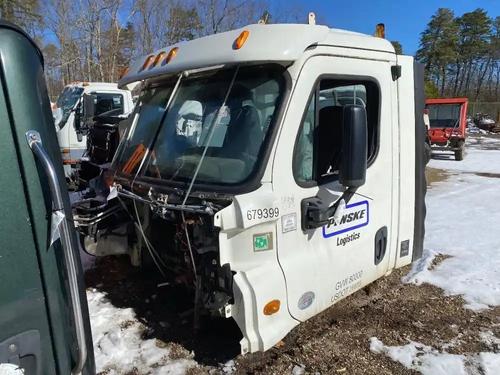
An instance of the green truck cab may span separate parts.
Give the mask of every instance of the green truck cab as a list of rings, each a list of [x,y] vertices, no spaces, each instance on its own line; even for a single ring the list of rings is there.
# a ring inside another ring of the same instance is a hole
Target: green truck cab
[[[81,266],[58,144],[45,82],[42,54],[30,37],[17,27],[6,22],[0,21],[0,205],[1,209],[0,222],[0,374],[46,375],[61,374],[95,374],[95,368],[90,327]]]

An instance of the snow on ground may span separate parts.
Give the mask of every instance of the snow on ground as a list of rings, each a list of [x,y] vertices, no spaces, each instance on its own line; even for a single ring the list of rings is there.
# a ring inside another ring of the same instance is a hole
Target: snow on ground
[[[468,355],[451,354],[446,352],[440,352],[429,346],[417,342],[411,341],[407,344],[402,346],[387,346],[375,337],[370,338],[370,349],[373,353],[384,354],[391,358],[392,360],[400,363],[407,368],[419,371],[424,375],[464,375],[472,373],[476,373],[486,375],[498,375],[500,367],[500,353],[482,352],[478,354]]]
[[[488,142],[496,142],[499,150],[481,150],[470,141],[465,159],[458,162],[452,159],[442,160],[431,160],[428,166],[453,172],[447,180],[437,183],[429,189],[426,200],[427,210],[425,249],[423,258],[414,264],[412,271],[402,281],[418,284],[425,282],[438,286],[451,295],[461,295],[466,302],[466,307],[477,310],[500,305],[500,180],[499,176],[478,175],[477,173],[500,174],[500,139],[488,139]],[[439,253],[452,256],[430,270],[433,258]]]
[[[450,171],[451,175],[447,180],[436,183],[429,189],[426,200],[427,206],[425,248],[423,258],[414,264],[413,268],[403,281],[417,284],[430,283],[443,289],[447,295],[461,295],[466,302],[465,308],[477,310],[500,306],[500,178],[496,174],[500,174],[500,140],[492,138],[478,139],[471,138],[469,142],[465,159],[458,162],[441,154],[429,163],[430,167]],[[412,341],[402,346],[386,346],[374,336],[370,341],[370,350],[375,353],[382,353],[409,369],[420,371],[423,375],[472,374],[496,375],[500,373],[500,339],[494,336],[491,330],[477,333],[481,339],[492,352],[483,352],[464,355],[452,354]],[[450,256],[435,267],[431,267],[436,254],[444,254]],[[453,347],[453,343],[443,346],[444,350]],[[488,150],[483,149],[486,143]],[[492,144],[499,149],[491,148]]]
[[[151,339],[146,340],[142,338],[145,328],[136,318],[135,314],[131,308],[116,308],[106,298],[105,294],[94,289],[88,289],[87,293],[96,364],[97,373],[103,372],[107,375],[113,375],[133,373],[156,375],[176,375],[185,374],[188,368],[196,366],[196,361],[189,359],[173,359],[169,357],[170,351],[164,343]]]
[[[450,154],[442,153],[433,154],[436,159],[432,159],[429,164],[430,167],[435,168],[453,171],[484,173],[500,173],[500,144],[498,150],[481,150],[475,149],[475,145],[471,144],[465,155],[464,160],[460,161],[456,161],[448,156]],[[487,142],[489,147],[498,143],[498,139],[492,139]]]

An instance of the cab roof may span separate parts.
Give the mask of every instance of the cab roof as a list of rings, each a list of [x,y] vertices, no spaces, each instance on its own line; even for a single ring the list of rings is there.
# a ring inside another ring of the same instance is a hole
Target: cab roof
[[[212,35],[185,42],[181,42],[156,51],[152,54],[141,57],[132,63],[127,74],[118,83],[119,87],[138,81],[160,75],[165,75],[187,70],[234,63],[255,62],[263,63],[268,62],[286,63],[296,61],[308,47],[319,45],[343,47],[395,53],[392,44],[387,40],[367,35],[339,29],[331,29],[326,26],[301,24],[254,24],[239,29]],[[153,67],[141,70],[147,56],[155,56],[162,52],[168,53],[173,47],[178,47],[177,55],[167,64],[160,63]],[[234,49],[235,40],[245,29],[249,32],[249,37],[240,49]]]
[[[65,86],[74,87],[82,87],[97,88],[95,87],[102,88],[117,88],[117,83],[103,82],[95,82],[79,81],[75,81],[77,82],[72,82]]]

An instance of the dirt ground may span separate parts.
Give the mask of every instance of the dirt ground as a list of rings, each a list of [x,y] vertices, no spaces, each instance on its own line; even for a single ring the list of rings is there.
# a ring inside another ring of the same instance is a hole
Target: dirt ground
[[[486,351],[500,352],[500,347],[490,348],[480,340],[479,332],[490,329],[496,336],[500,337],[500,307],[480,312],[474,312],[463,307],[464,302],[460,297],[444,296],[441,290],[430,285],[415,286],[401,283],[401,277],[409,272],[409,267],[397,270],[390,275],[361,290],[292,330],[280,344],[264,353],[251,354],[244,356],[239,355],[239,331],[232,319],[213,321],[195,335],[192,326],[191,297],[185,291],[169,286],[158,287],[159,280],[132,269],[126,258],[102,258],[86,275],[87,286],[107,292],[111,302],[118,307],[133,307],[139,319],[147,326],[146,338],[155,338],[159,346],[169,347],[173,356],[177,358],[194,358],[200,365],[189,370],[189,375],[225,373],[222,364],[234,359],[234,373],[239,374],[374,374],[415,374],[419,372],[409,370],[382,354],[375,354],[369,351],[370,338],[375,336],[386,345],[405,345],[411,340],[454,354],[470,354]],[[427,175],[430,184],[445,180],[450,173],[428,168]],[[435,262],[443,261],[444,257],[438,257]],[[297,368],[293,372],[294,366],[301,366],[303,370]]]
[[[99,261],[96,268],[87,273],[87,285],[107,292],[112,303],[119,307],[133,307],[140,319],[148,328],[145,338],[157,338],[157,345],[170,347],[176,358],[194,357],[201,365],[190,370],[188,375],[224,373],[220,364],[234,358],[236,374],[291,374],[294,366],[302,366],[307,374],[418,374],[389,359],[386,355],[372,353],[369,349],[369,338],[375,336],[388,345],[403,345],[412,340],[455,354],[465,354],[496,350],[500,348],[489,348],[479,339],[478,332],[488,329],[500,337],[500,307],[478,313],[463,308],[464,301],[460,298],[444,296],[441,290],[429,285],[417,286],[400,283],[401,277],[409,271],[408,267],[395,271],[390,275],[361,290],[292,330],[280,344],[265,353],[250,354],[245,356],[238,355],[239,331],[230,320],[221,320],[195,335],[192,330],[190,310],[183,311],[183,307],[189,306],[189,298],[180,291],[166,287],[158,288],[154,280],[145,280],[143,276],[127,267],[125,258]],[[452,347],[444,347],[451,342],[457,343]]]

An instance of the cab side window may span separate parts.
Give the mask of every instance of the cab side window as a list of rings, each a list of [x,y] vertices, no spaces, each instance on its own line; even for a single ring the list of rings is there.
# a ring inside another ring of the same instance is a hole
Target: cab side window
[[[293,173],[298,185],[309,186],[320,184],[338,178],[339,167],[342,160],[342,133],[343,111],[346,105],[359,105],[365,107],[367,114],[368,136],[368,163],[376,156],[378,140],[380,92],[377,83],[369,81],[334,80],[326,79],[321,81],[312,96],[307,107],[297,139],[293,157]]]
[[[124,99],[122,94],[108,93],[96,93],[95,104],[96,102],[95,114],[99,115],[113,110],[112,115],[120,115],[124,113]]]

